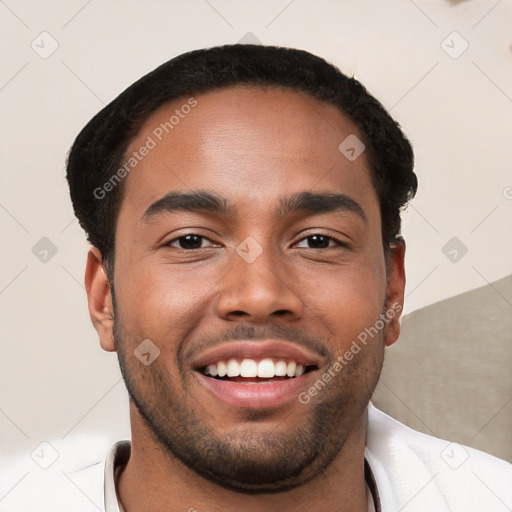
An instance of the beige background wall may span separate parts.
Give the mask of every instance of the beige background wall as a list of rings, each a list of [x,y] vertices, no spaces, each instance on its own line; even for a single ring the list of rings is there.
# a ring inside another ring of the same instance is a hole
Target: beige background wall
[[[2,246],[0,272],[1,345],[0,372],[0,468],[16,456],[21,465],[0,483],[0,500],[22,478],[30,478],[40,470],[29,457],[33,449],[47,439],[59,449],[59,464],[71,455],[74,440],[101,454],[112,441],[128,435],[127,398],[114,355],[101,352],[87,313],[83,279],[87,245],[73,215],[64,178],[64,157],[78,131],[95,113],[133,81],[167,59],[190,49],[245,40],[303,48],[325,57],[362,81],[398,119],[415,147],[420,188],[417,198],[404,214],[404,234],[408,244],[407,263],[408,281],[403,340],[390,350],[376,403],[412,426],[485,449],[510,459],[512,385],[508,376],[511,355],[510,321],[511,305],[510,282],[502,279],[512,274],[512,143],[512,6],[509,1],[487,0],[448,1],[442,0],[237,1],[233,0],[155,1],[68,1],[4,0],[0,2],[1,63],[0,70],[0,223]],[[452,302],[444,300],[483,287],[480,291]]]

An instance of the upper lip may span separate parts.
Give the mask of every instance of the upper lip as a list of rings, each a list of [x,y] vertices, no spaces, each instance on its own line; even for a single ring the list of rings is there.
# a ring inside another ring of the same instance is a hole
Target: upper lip
[[[206,351],[199,355],[193,362],[194,367],[197,369],[222,361],[228,360],[232,358],[247,358],[252,359],[269,358],[293,360],[306,367],[311,365],[320,366],[321,357],[308,349],[287,341],[267,339],[259,341],[233,341],[224,343]]]

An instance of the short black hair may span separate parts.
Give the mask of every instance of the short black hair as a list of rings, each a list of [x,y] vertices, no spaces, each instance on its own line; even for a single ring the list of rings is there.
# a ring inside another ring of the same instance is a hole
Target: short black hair
[[[115,246],[115,228],[124,188],[121,182],[99,198],[96,192],[119,171],[128,147],[148,117],[162,105],[176,99],[237,85],[272,87],[300,92],[339,108],[359,129],[365,145],[373,181],[379,197],[382,222],[382,240],[386,252],[399,234],[401,225],[400,210],[416,194],[417,178],[413,171],[413,151],[410,143],[383,106],[355,78],[346,76],[337,67],[306,51],[284,47],[236,44],[196,50],[175,57],[139,79],[99,112],[83,129],[77,137],[69,153],[67,163],[67,175],[74,211],[91,244],[100,250],[107,272],[113,265]]]

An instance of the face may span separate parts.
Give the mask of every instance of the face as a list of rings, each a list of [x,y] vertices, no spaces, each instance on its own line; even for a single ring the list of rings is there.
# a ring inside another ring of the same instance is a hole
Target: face
[[[270,492],[294,487],[319,475],[342,451],[361,422],[380,373],[385,345],[394,342],[398,334],[398,314],[383,324],[381,314],[403,301],[403,247],[399,245],[391,253],[387,272],[382,242],[379,202],[372,182],[365,152],[352,162],[337,147],[352,133],[363,139],[352,122],[332,106],[294,92],[246,87],[234,87],[196,96],[193,109],[181,109],[189,98],[161,107],[147,122],[126,153],[131,154],[152,140],[155,144],[128,176],[117,223],[114,279],[115,297],[114,326],[95,318],[104,349],[117,349],[122,372],[133,402],[132,420],[150,432],[166,456],[177,458],[197,473],[225,487],[248,492]],[[167,134],[161,127],[178,109],[183,115]],[[362,344],[360,334],[373,327],[375,332]]]

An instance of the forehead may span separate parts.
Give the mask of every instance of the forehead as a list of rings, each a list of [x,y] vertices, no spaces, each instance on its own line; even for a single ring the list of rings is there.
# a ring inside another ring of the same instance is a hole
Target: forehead
[[[132,209],[141,210],[169,191],[213,190],[220,191],[233,202],[240,201],[253,204],[270,201],[284,194],[322,188],[355,194],[373,192],[366,153],[351,162],[338,148],[349,137],[363,138],[354,123],[336,107],[298,92],[274,88],[262,88],[250,86],[236,86],[176,100],[162,106],[148,118],[128,149],[125,160],[138,153],[136,164],[128,175],[123,203],[129,202]]]

